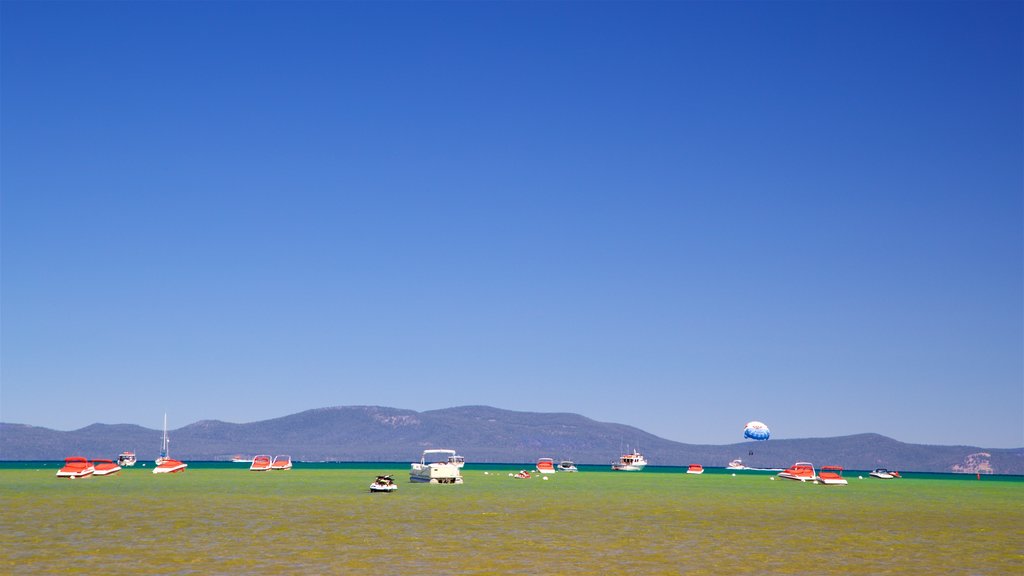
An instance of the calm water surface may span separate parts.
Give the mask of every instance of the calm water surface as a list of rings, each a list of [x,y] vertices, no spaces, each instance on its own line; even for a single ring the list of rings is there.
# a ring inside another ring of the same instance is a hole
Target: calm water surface
[[[172,574],[343,574],[364,572],[393,575],[419,569],[437,574],[555,573],[729,574],[1024,574],[1024,481],[1018,477],[916,475],[900,480],[857,479],[858,472],[848,473],[849,487],[828,487],[774,479],[770,473],[733,473],[713,468],[701,476],[682,474],[682,469],[656,468],[638,473],[615,473],[585,466],[581,472],[520,481],[507,475],[522,466],[467,465],[465,484],[457,486],[412,485],[407,482],[407,464],[302,464],[287,472],[250,473],[245,464],[195,463],[182,474],[154,476],[148,468],[127,469],[116,477],[61,481],[53,476],[58,465],[51,462],[0,465],[0,572],[15,574],[93,573],[103,571]],[[377,473],[394,473],[401,486],[394,494],[369,494],[367,487]]]

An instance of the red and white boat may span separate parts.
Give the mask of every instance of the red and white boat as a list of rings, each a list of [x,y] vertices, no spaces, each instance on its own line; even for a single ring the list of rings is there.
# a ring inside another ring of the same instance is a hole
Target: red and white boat
[[[823,466],[819,471],[817,481],[819,484],[830,485],[847,485],[848,481],[842,477],[843,468],[840,466]]]
[[[540,458],[537,463],[536,466],[537,471],[543,474],[554,474],[556,471],[553,459],[549,458]]]
[[[701,464],[690,464],[686,472],[688,474],[704,474],[704,469]]]
[[[290,456],[286,455],[279,455],[274,457],[274,459],[271,465],[271,470],[290,470],[292,467],[292,462]]]
[[[249,470],[252,471],[269,471],[271,468],[272,460],[270,455],[257,455],[252,460]]]
[[[156,465],[153,470],[153,474],[174,473],[183,471],[188,465],[169,456],[169,439],[167,433],[167,418],[165,413],[164,418],[164,425],[161,452],[159,457],[155,461]]]
[[[106,476],[115,474],[121,471],[122,467],[108,459],[94,459],[92,463],[94,467],[94,476]]]
[[[187,464],[177,460],[167,457],[162,460],[153,470],[153,474],[168,473],[174,473],[183,471],[187,468]]]
[[[65,464],[57,471],[56,476],[60,478],[66,478],[75,479],[84,478],[90,476],[94,473],[94,466],[85,457],[69,457],[65,459]]]
[[[644,456],[635,449],[634,449],[632,453],[624,454],[620,457],[619,461],[612,464],[612,470],[619,471],[641,471],[648,463]]]
[[[813,464],[806,462],[797,462],[792,466],[777,474],[777,477],[795,480],[803,482],[811,481],[815,481],[817,477]]]
[[[527,479],[531,478],[531,474],[525,470],[521,470],[521,471],[515,474],[509,474],[515,478],[520,479]]]

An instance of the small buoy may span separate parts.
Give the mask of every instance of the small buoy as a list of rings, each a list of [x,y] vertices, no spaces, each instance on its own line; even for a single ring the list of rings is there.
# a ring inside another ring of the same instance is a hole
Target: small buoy
[[[734,473],[732,473],[732,477],[734,477],[737,475]]]
[[[863,476],[861,475],[862,476],[858,476],[858,479],[863,480]]]
[[[509,473],[508,476],[511,477],[514,475],[511,473]]]
[[[543,476],[542,479],[546,481],[548,480],[548,477],[547,476]]]
[[[771,475],[770,480],[774,481],[776,479],[773,475],[772,477]]]
[[[489,475],[489,472],[485,471],[484,474],[485,475]]]

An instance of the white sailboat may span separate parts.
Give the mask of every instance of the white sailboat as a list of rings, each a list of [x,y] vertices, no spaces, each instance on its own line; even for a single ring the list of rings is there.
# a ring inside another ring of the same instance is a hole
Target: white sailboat
[[[169,440],[167,432],[167,416],[165,412],[164,419],[162,443],[160,455],[155,462],[156,466],[153,470],[153,474],[166,473],[173,473],[183,471],[187,466],[187,464],[169,457]]]

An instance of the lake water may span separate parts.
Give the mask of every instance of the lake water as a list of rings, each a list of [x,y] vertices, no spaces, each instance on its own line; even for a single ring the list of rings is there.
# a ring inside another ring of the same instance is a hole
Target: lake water
[[[507,476],[524,465],[466,465],[463,485],[408,484],[408,463],[349,464],[297,463],[292,471],[251,473],[244,464],[194,463],[182,474],[152,475],[150,467],[127,469],[116,477],[63,480],[53,477],[59,463],[0,463],[0,572],[15,574],[110,571],[170,574],[347,574],[352,573],[517,574],[541,571],[553,573],[717,574],[1002,574],[1024,573],[1024,481],[1016,477],[911,474],[901,480],[876,480],[857,472],[847,473],[848,487],[830,487],[773,479],[772,473],[710,469],[703,475],[687,475],[682,468],[654,467],[639,473],[609,472],[606,467],[583,467],[580,473],[519,480]],[[370,494],[367,487],[377,473],[393,473],[401,487],[393,494]]]

